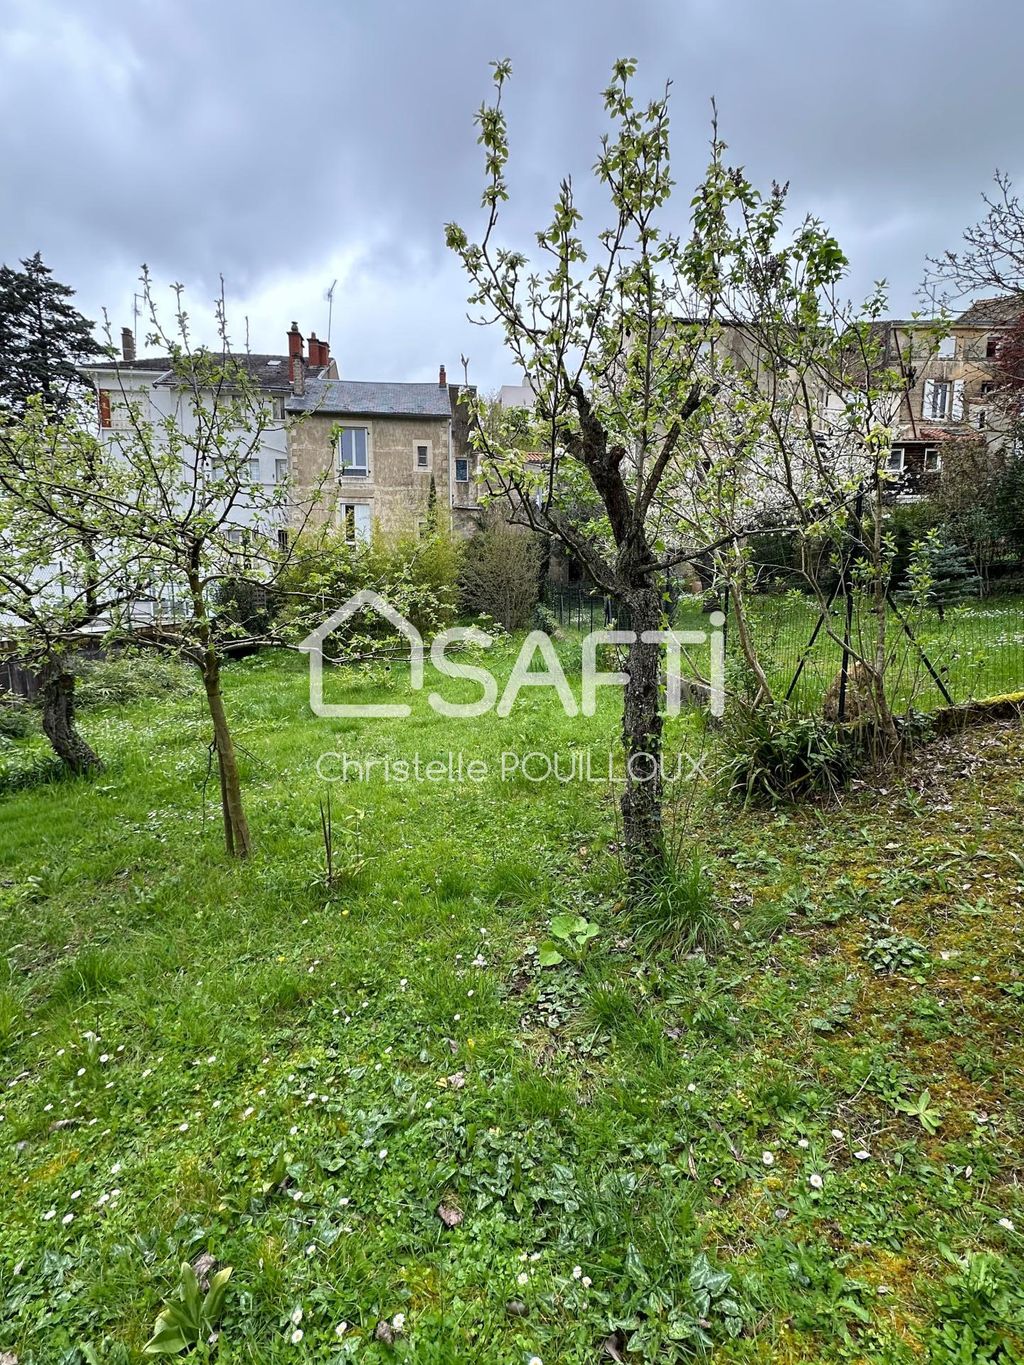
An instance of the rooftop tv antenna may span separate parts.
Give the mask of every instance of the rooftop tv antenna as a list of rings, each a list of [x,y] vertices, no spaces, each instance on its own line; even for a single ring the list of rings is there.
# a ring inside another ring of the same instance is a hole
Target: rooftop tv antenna
[[[328,349],[330,348],[333,308],[333,297],[337,281],[336,277],[326,292],[324,296],[329,305],[327,333],[327,341]]]

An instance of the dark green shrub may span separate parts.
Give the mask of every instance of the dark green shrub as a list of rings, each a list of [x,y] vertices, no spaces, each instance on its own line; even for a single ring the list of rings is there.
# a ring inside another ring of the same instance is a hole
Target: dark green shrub
[[[538,538],[527,531],[510,525],[500,516],[492,513],[483,528],[474,534],[467,543],[461,568],[460,587],[462,602],[468,613],[489,615],[509,631],[527,626],[538,601],[541,563],[541,550]]]
[[[924,500],[917,503],[897,504],[888,509],[884,526],[892,539],[893,553],[890,572],[890,586],[895,590],[902,589],[907,585],[908,574],[915,544],[925,539],[930,531],[940,525],[942,518],[941,511],[928,501]]]
[[[0,745],[0,796],[42,784],[61,781],[67,777],[67,771],[61,761],[48,750],[40,750],[32,746],[17,746],[8,743]]]
[[[4,699],[0,701],[0,737],[10,740],[25,738],[33,729],[33,712],[28,704],[17,699],[8,700]]]
[[[860,737],[819,717],[801,715],[784,706],[756,707],[737,705],[728,710],[723,731],[724,762],[720,770],[727,792],[748,802],[793,802],[821,795],[833,795],[845,787],[861,762]]]
[[[277,605],[275,598],[263,585],[242,579],[224,579],[216,588],[214,613],[220,627],[231,626],[231,634],[240,640],[264,637],[268,632],[275,617]]]

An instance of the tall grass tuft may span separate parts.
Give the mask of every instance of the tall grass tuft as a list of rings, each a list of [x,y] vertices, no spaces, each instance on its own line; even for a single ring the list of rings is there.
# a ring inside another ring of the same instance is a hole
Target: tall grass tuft
[[[698,851],[680,861],[667,864],[655,882],[633,902],[631,916],[638,938],[650,947],[667,948],[678,954],[701,950],[710,956],[722,948],[726,935],[725,920],[717,904],[710,866]]]

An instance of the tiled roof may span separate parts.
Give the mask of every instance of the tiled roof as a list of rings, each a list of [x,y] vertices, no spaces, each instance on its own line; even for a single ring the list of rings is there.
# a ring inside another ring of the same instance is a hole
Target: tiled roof
[[[955,320],[954,326],[983,328],[1012,326],[1024,313],[1024,295],[1017,294],[976,301]]]
[[[170,365],[169,359],[165,356],[152,358],[140,358],[129,363],[122,360],[108,360],[84,364],[80,367],[83,371],[94,372],[107,372],[119,368],[123,370],[151,371],[166,371]]]
[[[452,415],[448,387],[432,383],[369,382],[345,380],[322,380],[312,379],[307,381],[304,395],[291,397],[285,406],[288,412],[315,412],[336,415],[367,416],[409,416],[447,418]]]
[[[290,391],[289,360],[286,355],[259,354],[238,354],[231,358],[248,371],[261,389],[281,392]],[[123,374],[134,372],[160,373],[157,383],[173,383],[170,357],[143,357],[130,362],[122,360],[101,362],[82,366],[83,373],[106,373],[118,371]]]

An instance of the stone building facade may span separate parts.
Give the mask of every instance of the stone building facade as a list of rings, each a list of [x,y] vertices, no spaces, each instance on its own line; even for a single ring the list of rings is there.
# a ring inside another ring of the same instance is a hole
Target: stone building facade
[[[941,341],[936,338],[943,329],[926,321],[893,321],[885,323],[885,358],[905,375],[906,385],[900,406],[890,460],[890,473],[900,476],[901,495],[912,498],[934,492],[942,478],[944,454],[952,442],[972,442],[986,449],[989,459],[998,459],[1005,439],[1001,415],[992,398],[999,384],[997,357],[1001,340],[1023,311],[1021,299],[980,300],[948,323]]]
[[[469,426],[461,386],[448,384],[443,366],[437,384],[305,379],[300,374],[286,405],[287,415],[302,418],[289,428],[289,475],[299,501],[320,484],[324,492],[311,520],[332,523],[352,542],[368,539],[375,527],[386,534],[415,533],[423,528],[433,501],[437,518],[462,534],[472,531],[478,509],[475,458],[469,442]]]

